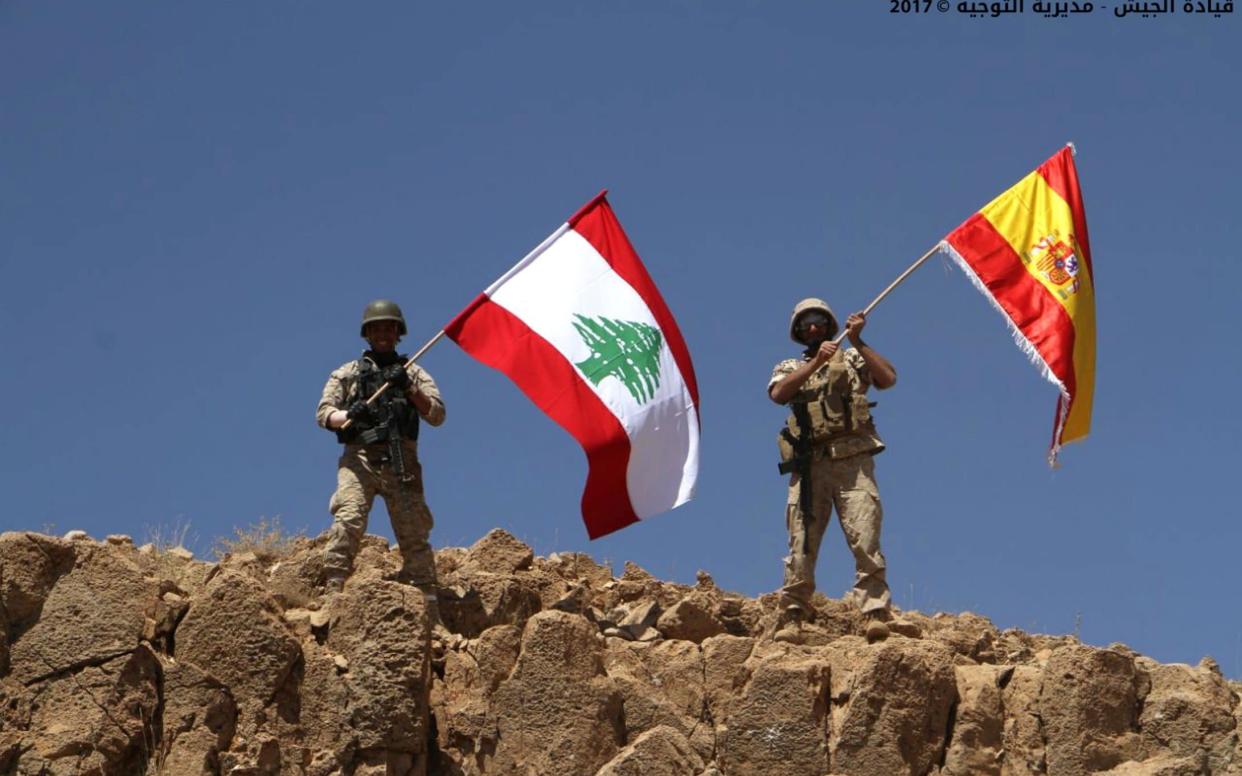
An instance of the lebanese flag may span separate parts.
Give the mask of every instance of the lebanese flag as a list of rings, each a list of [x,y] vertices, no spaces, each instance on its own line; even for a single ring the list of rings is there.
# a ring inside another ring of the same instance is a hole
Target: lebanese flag
[[[590,468],[582,499],[583,517],[591,540],[680,505],[693,498],[699,459],[698,391],[690,356],[676,322],[605,199],[604,190],[472,302],[444,328],[448,337],[481,362],[504,373],[539,407],[583,445]]]

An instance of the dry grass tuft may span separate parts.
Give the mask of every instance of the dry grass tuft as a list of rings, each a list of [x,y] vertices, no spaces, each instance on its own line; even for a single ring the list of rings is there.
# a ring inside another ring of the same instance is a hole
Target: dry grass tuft
[[[251,551],[261,561],[269,563],[286,556],[293,550],[296,542],[306,536],[303,528],[293,531],[282,526],[279,515],[269,518],[263,515],[257,522],[245,527],[234,527],[234,537],[223,537],[218,539],[213,549],[213,553],[218,560],[229,554],[237,555]]]
[[[188,540],[190,544],[196,544],[198,540],[197,534],[190,536],[191,524],[189,520],[179,516],[171,524],[165,523],[144,526],[144,543],[153,545],[157,553],[163,554],[169,550],[180,547],[189,549]]]

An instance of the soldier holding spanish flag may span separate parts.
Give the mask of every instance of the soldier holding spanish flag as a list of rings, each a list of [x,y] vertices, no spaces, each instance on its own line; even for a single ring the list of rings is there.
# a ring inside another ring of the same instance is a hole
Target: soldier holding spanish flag
[[[885,449],[872,420],[867,392],[872,385],[881,390],[894,386],[897,378],[895,367],[861,338],[866,315],[857,312],[847,319],[845,333],[853,347],[843,350],[835,339],[840,327],[827,302],[809,297],[796,304],[790,322],[790,338],[805,348],[801,358],[782,361],[775,367],[767,388],[772,401],[790,407],[791,413],[778,439],[782,452],[781,470],[790,474],[786,515],[789,545],[781,594],[781,612],[772,638],[795,643],[802,639],[801,624],[813,617],[814,571],[822,538],[834,508],[857,567],[852,595],[865,616],[868,641],[887,638],[891,597],[885,577],[886,562],[880,548],[882,508],[875,479],[873,456]]]

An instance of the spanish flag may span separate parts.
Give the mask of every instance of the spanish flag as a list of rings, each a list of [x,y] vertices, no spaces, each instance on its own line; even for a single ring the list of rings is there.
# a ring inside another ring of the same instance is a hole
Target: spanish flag
[[[1085,438],[1089,431],[1094,385],[1096,345],[1096,323],[1093,276],[1084,206],[1071,147],[1067,146],[948,234],[940,244],[988,299],[1006,316],[1016,342],[1049,381],[1060,390],[1048,463],[1054,466],[1062,444]]]

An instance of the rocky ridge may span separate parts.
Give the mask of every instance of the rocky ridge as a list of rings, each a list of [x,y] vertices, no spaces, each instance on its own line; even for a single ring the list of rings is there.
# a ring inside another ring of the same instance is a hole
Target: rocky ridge
[[[380,537],[367,537],[345,592],[325,602],[317,588],[321,540],[304,540],[285,558],[233,555],[213,565],[113,536],[99,543],[76,531],[63,539],[16,531],[0,534],[0,774],[115,776],[132,774],[341,775],[775,776],[1078,776],[1181,776],[1242,773],[1240,684],[1225,681],[1215,663],[1162,665],[1121,645],[1095,649],[1074,640],[999,629],[978,615],[903,615],[922,635],[867,644],[859,615],[844,603],[822,599],[804,645],[777,644],[766,636],[776,615],[773,595],[750,599],[723,591],[702,571],[693,587],[663,582],[628,562],[620,576],[581,553],[541,556],[498,529],[467,549],[447,548],[436,553],[441,586],[435,603],[394,580],[399,557]]]

